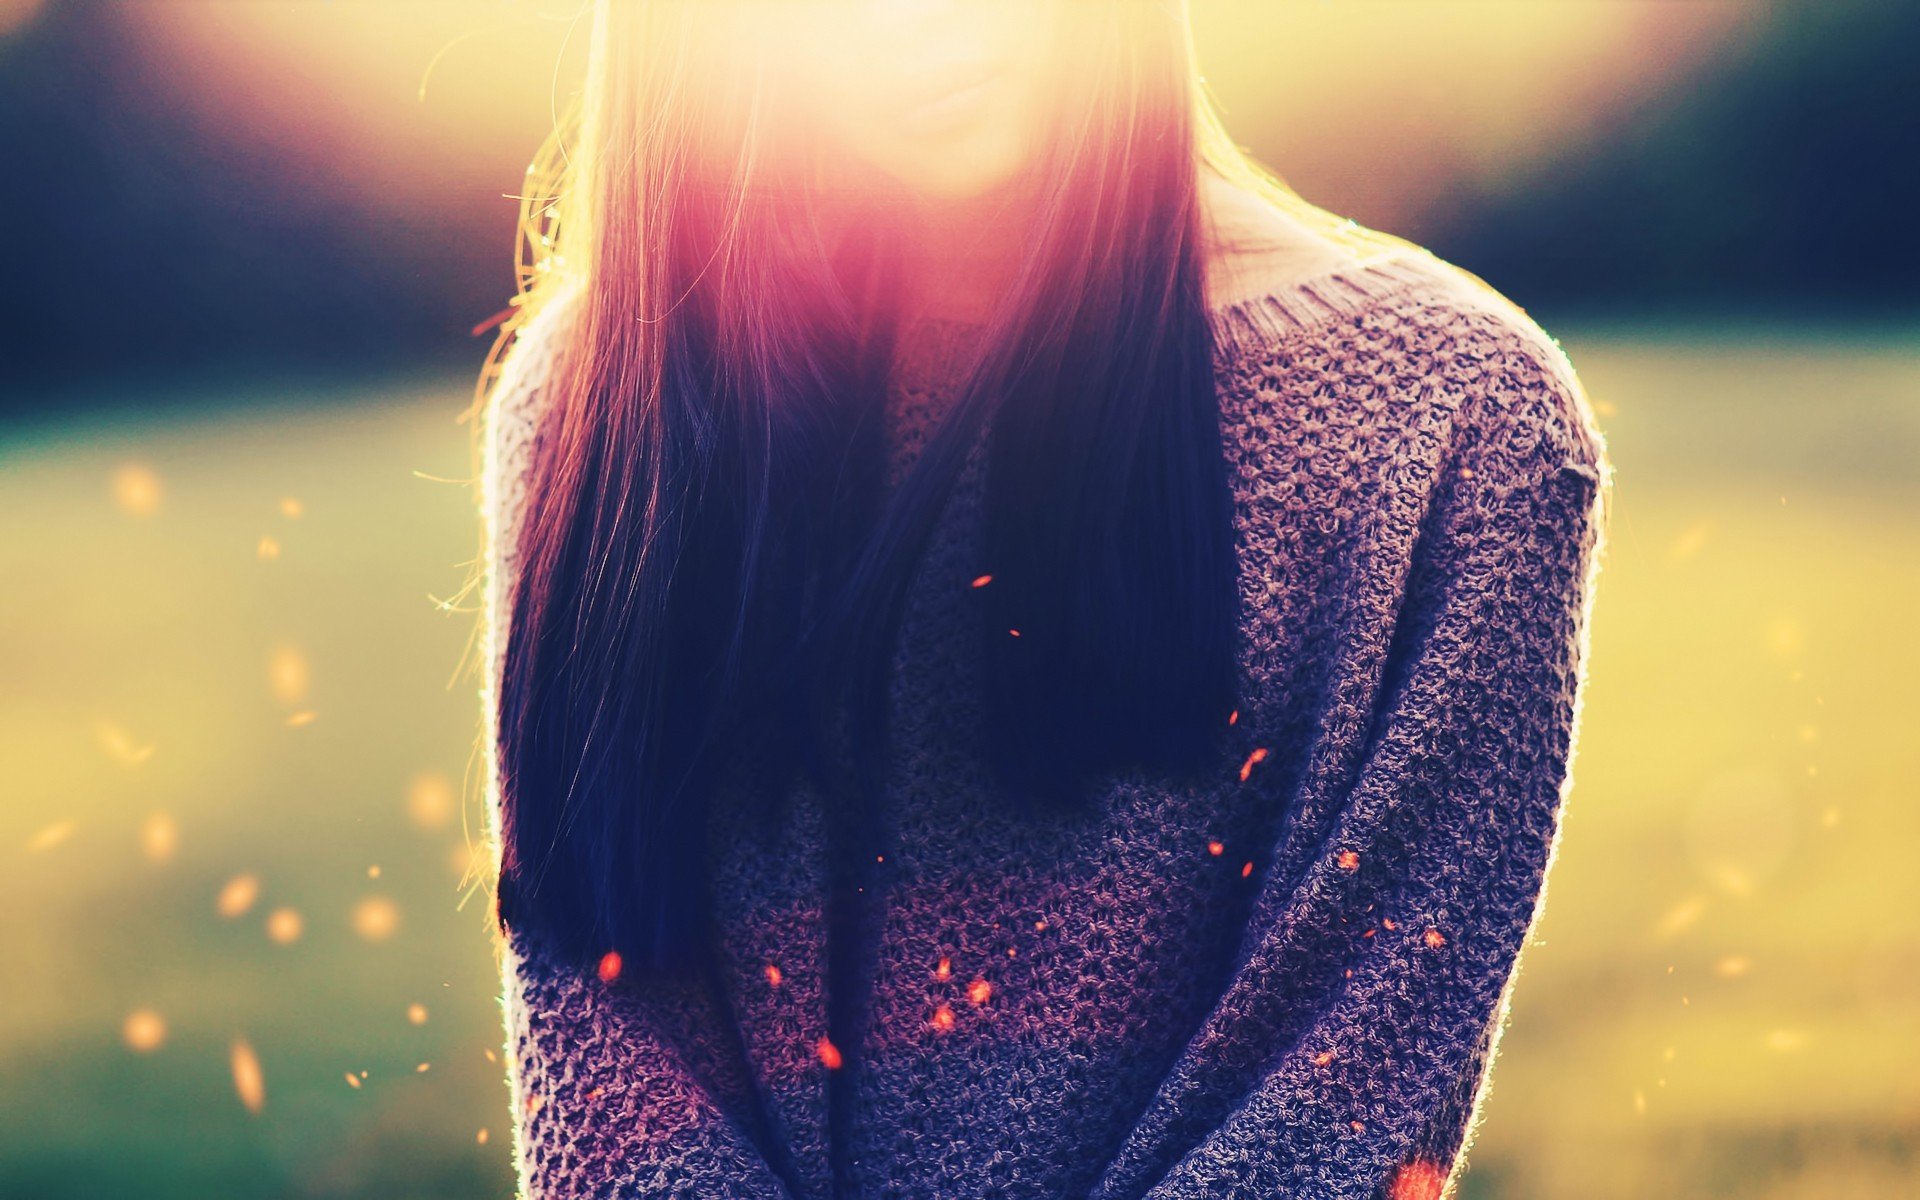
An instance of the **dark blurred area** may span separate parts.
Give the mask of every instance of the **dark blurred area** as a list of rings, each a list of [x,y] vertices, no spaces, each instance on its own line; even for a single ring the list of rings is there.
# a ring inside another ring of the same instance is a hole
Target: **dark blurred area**
[[[0,318],[10,362],[5,411],[45,404],[49,386],[92,391],[104,383],[309,369],[375,371],[419,363],[478,362],[472,330],[511,295],[515,186],[573,77],[585,35],[569,8],[510,3],[268,4],[3,0],[0,10],[0,218],[11,235]],[[1417,123],[1406,100],[1449,101],[1444,70],[1422,85],[1392,43],[1423,7],[1466,9],[1450,26],[1468,46],[1475,25],[1524,21],[1528,5],[1426,6],[1386,3],[1264,6],[1200,3],[1195,12],[1211,86],[1229,110],[1230,128],[1314,202],[1433,247],[1543,315],[1715,310],[1831,313],[1914,306],[1920,229],[1909,217],[1920,169],[1911,53],[1920,42],[1920,6],[1898,0],[1537,6],[1635,11],[1636,31],[1597,62],[1584,92],[1557,97],[1576,129],[1539,101],[1539,127],[1518,142],[1479,148],[1492,169],[1467,169],[1474,129]],[[1346,105],[1338,128],[1292,120],[1286,78],[1300,43],[1332,22],[1356,71],[1341,87],[1375,86],[1382,103]],[[1662,57],[1684,65],[1636,88],[1641,68]]]

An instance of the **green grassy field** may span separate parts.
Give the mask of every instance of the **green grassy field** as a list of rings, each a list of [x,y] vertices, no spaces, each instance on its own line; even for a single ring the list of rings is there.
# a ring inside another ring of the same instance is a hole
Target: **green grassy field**
[[[480,827],[467,567],[476,545],[463,379],[414,379],[382,386],[206,396],[192,411],[148,418],[136,402],[0,432],[0,990],[0,1197],[507,1198],[513,1191],[497,995],[482,898],[461,884]],[[1920,805],[1915,600],[1920,584],[1920,330],[1846,341],[1805,329],[1650,334],[1597,328],[1565,339],[1598,407],[1618,471],[1572,800],[1539,934],[1529,946],[1462,1195],[1472,1200],[1700,1196],[1849,1200],[1920,1193]],[[263,1082],[257,1111],[241,1100],[231,1064],[236,1038],[253,1049]],[[165,1024],[156,1046],[141,1042],[140,1012]],[[244,875],[259,885],[247,899],[222,890]]]

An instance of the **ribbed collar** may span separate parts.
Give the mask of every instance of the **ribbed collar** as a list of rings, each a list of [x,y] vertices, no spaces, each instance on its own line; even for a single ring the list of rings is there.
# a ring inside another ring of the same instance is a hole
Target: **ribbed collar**
[[[1283,341],[1316,328],[1333,318],[1353,313],[1418,283],[1445,283],[1450,274],[1425,249],[1409,246],[1366,261],[1323,271],[1287,283],[1270,291],[1211,308],[1217,367],[1264,353]],[[917,392],[957,383],[956,373],[967,355],[976,349],[985,328],[984,322],[946,317],[922,317],[901,329],[896,381]]]

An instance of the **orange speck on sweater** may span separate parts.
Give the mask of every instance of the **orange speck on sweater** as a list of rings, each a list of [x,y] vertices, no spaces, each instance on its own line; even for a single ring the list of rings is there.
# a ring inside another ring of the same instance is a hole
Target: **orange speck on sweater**
[[[950,1005],[942,1004],[935,1009],[930,1020],[931,1027],[938,1031],[944,1032],[952,1029],[956,1021]]]
[[[1390,1200],[1439,1200],[1445,1183],[1446,1171],[1438,1164],[1425,1158],[1416,1158],[1402,1165],[1394,1177],[1389,1194]]]
[[[1335,1052],[1331,1050],[1325,1050],[1313,1057],[1313,1061],[1316,1066],[1327,1066],[1335,1059]]]
[[[938,962],[934,974],[937,979],[945,980],[951,977],[951,959],[943,956]]]
[[[989,1001],[992,995],[992,985],[983,978],[976,978],[968,986],[967,995],[970,1002],[977,1006],[983,1005]]]
[[[843,1064],[843,1057],[840,1051],[828,1037],[822,1036],[817,1043],[817,1053],[821,1063],[830,1070],[839,1070]]]
[[[1446,940],[1443,934],[1436,928],[1428,928],[1423,935],[1426,944],[1431,948],[1437,949],[1443,946]]]
[[[770,986],[777,987],[782,985],[784,976],[781,968],[774,964],[770,963],[765,966],[765,976]]]
[[[1342,850],[1337,857],[1337,862],[1340,868],[1350,871],[1357,870],[1359,865],[1359,854],[1352,850]]]
[[[1243,783],[1249,778],[1254,766],[1263,761],[1269,755],[1266,747],[1258,747],[1253,750],[1240,769],[1239,778]]]

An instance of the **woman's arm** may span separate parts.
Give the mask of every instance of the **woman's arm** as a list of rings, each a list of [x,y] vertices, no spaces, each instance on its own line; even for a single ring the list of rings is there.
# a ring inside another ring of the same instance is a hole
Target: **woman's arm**
[[[584,1200],[589,1197],[737,1197],[743,1200],[790,1200],[790,1191],[749,1135],[752,1089],[726,1048],[725,1019],[703,982],[605,981],[596,965],[565,962],[535,936],[517,929],[501,945],[502,994],[520,1195],[527,1200]],[[494,852],[498,855],[501,802],[497,719],[506,627],[518,562],[517,544],[556,309],[534,319],[510,347],[485,412],[481,513],[486,538],[483,623],[487,675],[484,690],[489,822]]]
[[[1300,793],[1272,798],[1289,815],[1285,835],[1270,855],[1234,973],[1092,1194],[1102,1200],[1207,1200],[1283,1196],[1304,1200],[1434,1200],[1450,1182],[1501,1027],[1520,951],[1535,918],[1555,844],[1577,728],[1587,625],[1611,469],[1584,427],[1579,400],[1545,369],[1531,376],[1538,395],[1491,405],[1506,421],[1462,432],[1430,503],[1371,714],[1350,714],[1369,732],[1356,769],[1335,781],[1309,775]],[[1564,420],[1539,421],[1541,399]]]

